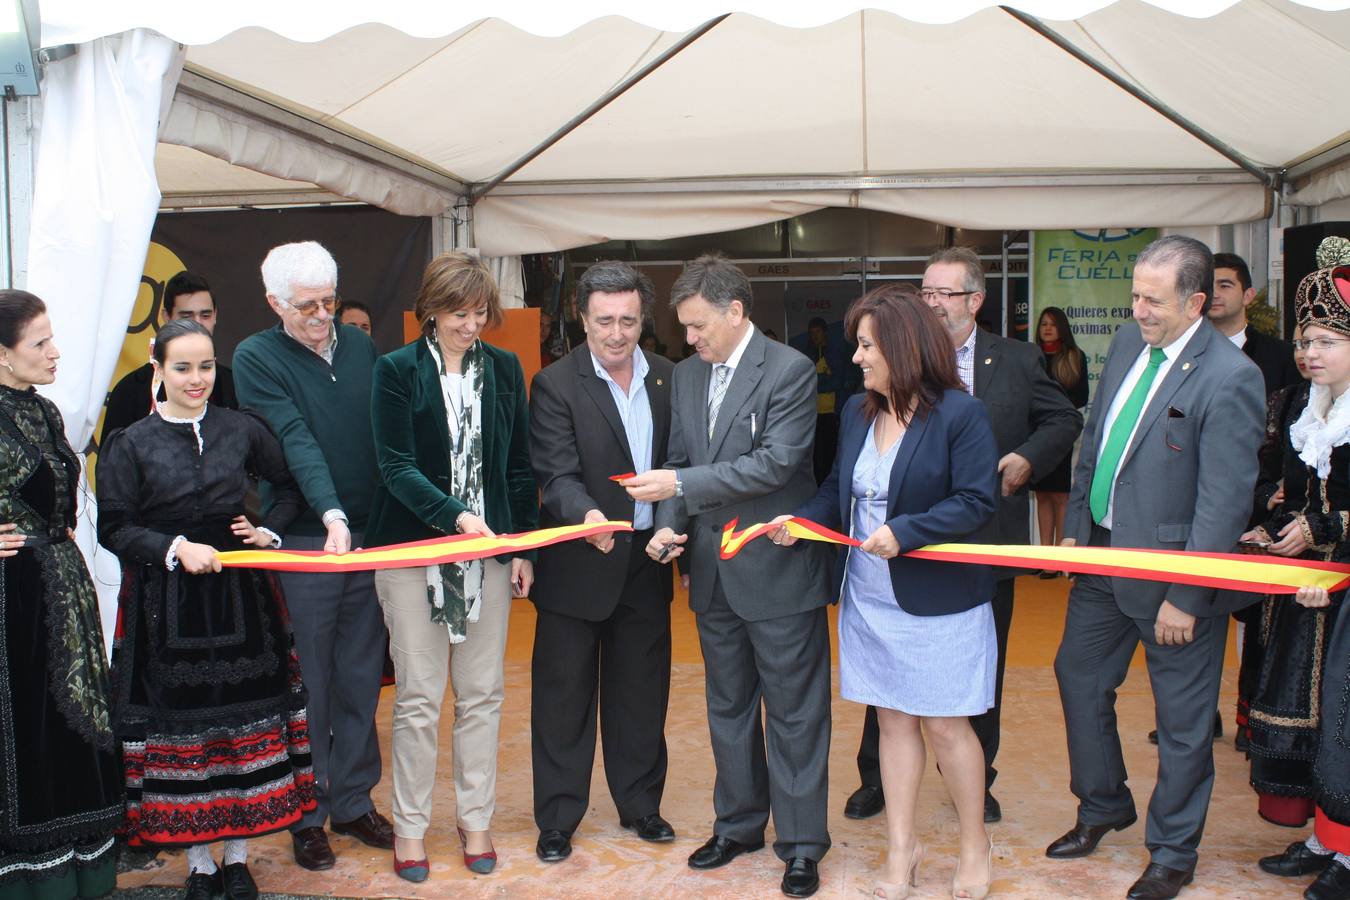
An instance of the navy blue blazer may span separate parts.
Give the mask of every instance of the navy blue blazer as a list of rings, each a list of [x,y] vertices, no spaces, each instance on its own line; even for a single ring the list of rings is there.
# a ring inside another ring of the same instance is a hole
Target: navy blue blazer
[[[933,543],[971,542],[996,511],[998,491],[997,447],[985,404],[961,390],[949,389],[926,417],[915,416],[901,440],[890,475],[886,522],[898,541],[902,553]],[[899,606],[911,615],[934,616],[958,613],[990,601],[995,590],[990,566],[897,557],[889,560],[893,592]],[[836,530],[847,531],[851,526],[851,478],[870,425],[862,413],[863,393],[849,398],[842,413],[838,448],[833,469],[815,496],[794,513]],[[840,596],[849,547],[841,548],[834,567],[833,597]],[[853,535],[863,541],[868,535]]]

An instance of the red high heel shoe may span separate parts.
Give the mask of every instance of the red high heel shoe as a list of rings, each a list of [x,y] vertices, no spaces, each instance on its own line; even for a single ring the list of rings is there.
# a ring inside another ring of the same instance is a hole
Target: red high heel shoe
[[[465,848],[463,854],[465,866],[471,871],[477,874],[487,875],[494,871],[498,859],[495,849],[490,850],[481,854],[470,854]],[[467,845],[466,833],[462,827],[456,826],[462,844],[466,849]]]

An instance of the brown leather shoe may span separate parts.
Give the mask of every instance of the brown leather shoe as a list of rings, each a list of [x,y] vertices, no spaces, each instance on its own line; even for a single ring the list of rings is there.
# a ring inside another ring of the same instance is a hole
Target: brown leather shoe
[[[1193,881],[1193,870],[1177,870],[1151,862],[1140,877],[1131,887],[1126,896],[1128,900],[1170,900],[1178,895],[1181,889]]]
[[[354,820],[344,823],[332,822],[330,826],[333,832],[354,837],[369,846],[379,849],[394,849],[394,836],[391,823],[377,811],[373,809]]]
[[[1099,825],[1091,825],[1078,821],[1073,828],[1051,844],[1046,851],[1046,855],[1051,858],[1062,859],[1083,857],[1093,852],[1104,835],[1113,830],[1119,831],[1129,827],[1137,821],[1137,815],[1132,813],[1127,817],[1116,822]]]
[[[323,828],[315,826],[301,829],[292,833],[294,858],[297,864],[308,870],[319,871],[330,869],[335,865],[336,859],[329,844],[328,838]]]

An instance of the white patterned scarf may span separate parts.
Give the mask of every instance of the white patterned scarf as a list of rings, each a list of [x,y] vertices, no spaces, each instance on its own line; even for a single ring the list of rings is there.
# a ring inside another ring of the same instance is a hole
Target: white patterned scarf
[[[476,341],[461,360],[461,379],[450,378],[435,337],[429,337],[428,342],[436,361],[446,413],[450,450],[450,495],[464,501],[470,513],[480,517],[484,515],[483,489],[482,400],[484,377],[484,354],[480,340]],[[426,570],[431,620],[446,625],[451,644],[463,642],[467,635],[467,624],[478,622],[482,599],[483,567],[482,559],[428,566]]]
[[[1328,386],[1311,384],[1308,403],[1296,421],[1290,428],[1291,443],[1302,461],[1316,469],[1319,478],[1325,480],[1330,470],[1331,453],[1335,447],[1350,442],[1350,398],[1350,390],[1344,393],[1333,402]]]

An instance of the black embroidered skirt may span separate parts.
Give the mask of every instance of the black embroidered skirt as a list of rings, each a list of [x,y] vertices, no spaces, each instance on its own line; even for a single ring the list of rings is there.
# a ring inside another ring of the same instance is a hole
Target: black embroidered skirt
[[[124,570],[113,662],[114,725],[122,745],[127,798],[127,842],[132,845],[188,845],[260,835],[288,828],[316,804],[305,705],[307,701],[280,584],[269,572],[229,568],[217,574],[192,575],[147,564]]]

